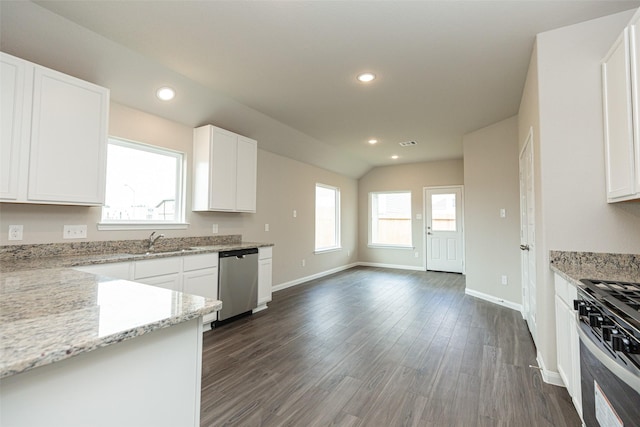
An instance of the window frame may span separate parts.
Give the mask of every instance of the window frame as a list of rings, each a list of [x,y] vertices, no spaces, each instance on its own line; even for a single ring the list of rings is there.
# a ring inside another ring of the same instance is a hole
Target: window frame
[[[413,244],[413,225],[412,194],[411,190],[392,190],[390,191],[375,191],[369,192],[368,203],[368,248],[375,248],[398,249],[409,249],[413,250],[415,247]],[[398,193],[404,193],[409,195],[409,214],[410,234],[409,232],[410,240],[408,244],[375,243],[373,241],[373,228],[374,220],[373,216],[374,212],[373,210],[374,206],[374,196],[382,194],[395,194]]]
[[[341,240],[341,197],[340,188],[322,183],[316,183],[314,189],[314,253],[316,254],[340,250],[342,249]],[[317,235],[317,231],[318,225],[317,221],[318,217],[317,212],[317,191],[319,187],[322,188],[334,191],[335,199],[335,225],[334,234],[336,246],[318,248]]]
[[[109,144],[116,145],[127,148],[172,157],[176,159],[176,173],[175,192],[176,196],[175,205],[175,219],[169,221],[155,220],[108,220],[104,219],[104,205],[102,206],[100,222],[97,224],[98,230],[107,230],[158,229],[186,229],[189,224],[186,220],[185,202],[187,197],[186,190],[186,166],[187,156],[184,152],[118,137],[114,136],[108,136],[107,145],[107,153]]]

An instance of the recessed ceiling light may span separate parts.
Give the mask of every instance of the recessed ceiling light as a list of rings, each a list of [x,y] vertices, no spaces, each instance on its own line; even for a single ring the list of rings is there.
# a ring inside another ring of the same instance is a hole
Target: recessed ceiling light
[[[374,74],[370,72],[366,72],[361,74],[360,73],[357,77],[357,80],[361,82],[365,83],[373,81],[376,77],[375,74]]]
[[[397,159],[400,157],[397,155],[392,155],[391,158],[393,159]]]
[[[172,100],[175,96],[175,90],[169,87],[162,87],[157,90],[156,95],[160,100],[167,101]]]
[[[377,143],[379,141],[376,139],[371,139],[367,142],[370,144],[372,144],[372,145]]]

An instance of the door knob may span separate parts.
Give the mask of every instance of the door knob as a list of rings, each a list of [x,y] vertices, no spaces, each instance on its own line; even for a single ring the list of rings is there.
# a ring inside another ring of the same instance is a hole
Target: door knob
[[[530,249],[529,245],[523,244],[521,244],[520,247],[521,250],[524,250],[528,251]]]

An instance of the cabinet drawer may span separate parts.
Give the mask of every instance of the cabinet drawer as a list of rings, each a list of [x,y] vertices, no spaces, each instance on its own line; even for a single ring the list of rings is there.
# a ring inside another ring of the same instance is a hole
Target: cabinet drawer
[[[208,253],[206,254],[190,255],[184,257],[184,265],[183,267],[184,271],[190,271],[216,267],[218,266],[218,253]]]
[[[272,247],[260,247],[259,250],[259,259],[267,259],[272,258]]]
[[[172,257],[170,258],[166,258],[151,260],[143,260],[135,262],[134,273],[134,279],[165,275],[175,273],[180,273],[182,269],[182,261],[181,257]]]

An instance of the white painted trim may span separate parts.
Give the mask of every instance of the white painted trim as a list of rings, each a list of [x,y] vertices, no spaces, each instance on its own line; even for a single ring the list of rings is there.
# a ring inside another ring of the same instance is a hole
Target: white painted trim
[[[308,276],[303,277],[287,282],[276,285],[272,287],[272,291],[275,292],[291,287],[301,284],[308,281],[316,279],[345,270],[349,269],[358,265],[358,263],[352,263],[354,264],[349,264],[338,267]]]
[[[522,314],[522,305],[514,302],[504,300],[504,299],[487,294],[471,289],[465,287],[465,294],[496,304],[518,311]]]
[[[555,371],[551,371],[546,368],[544,361],[540,352],[537,352],[536,360],[540,369],[543,380],[546,383],[562,387],[566,387],[559,373]]]
[[[372,267],[399,269],[417,271],[425,271],[424,266],[413,266],[393,264],[378,263],[366,262],[359,262],[355,265],[361,266]]]

